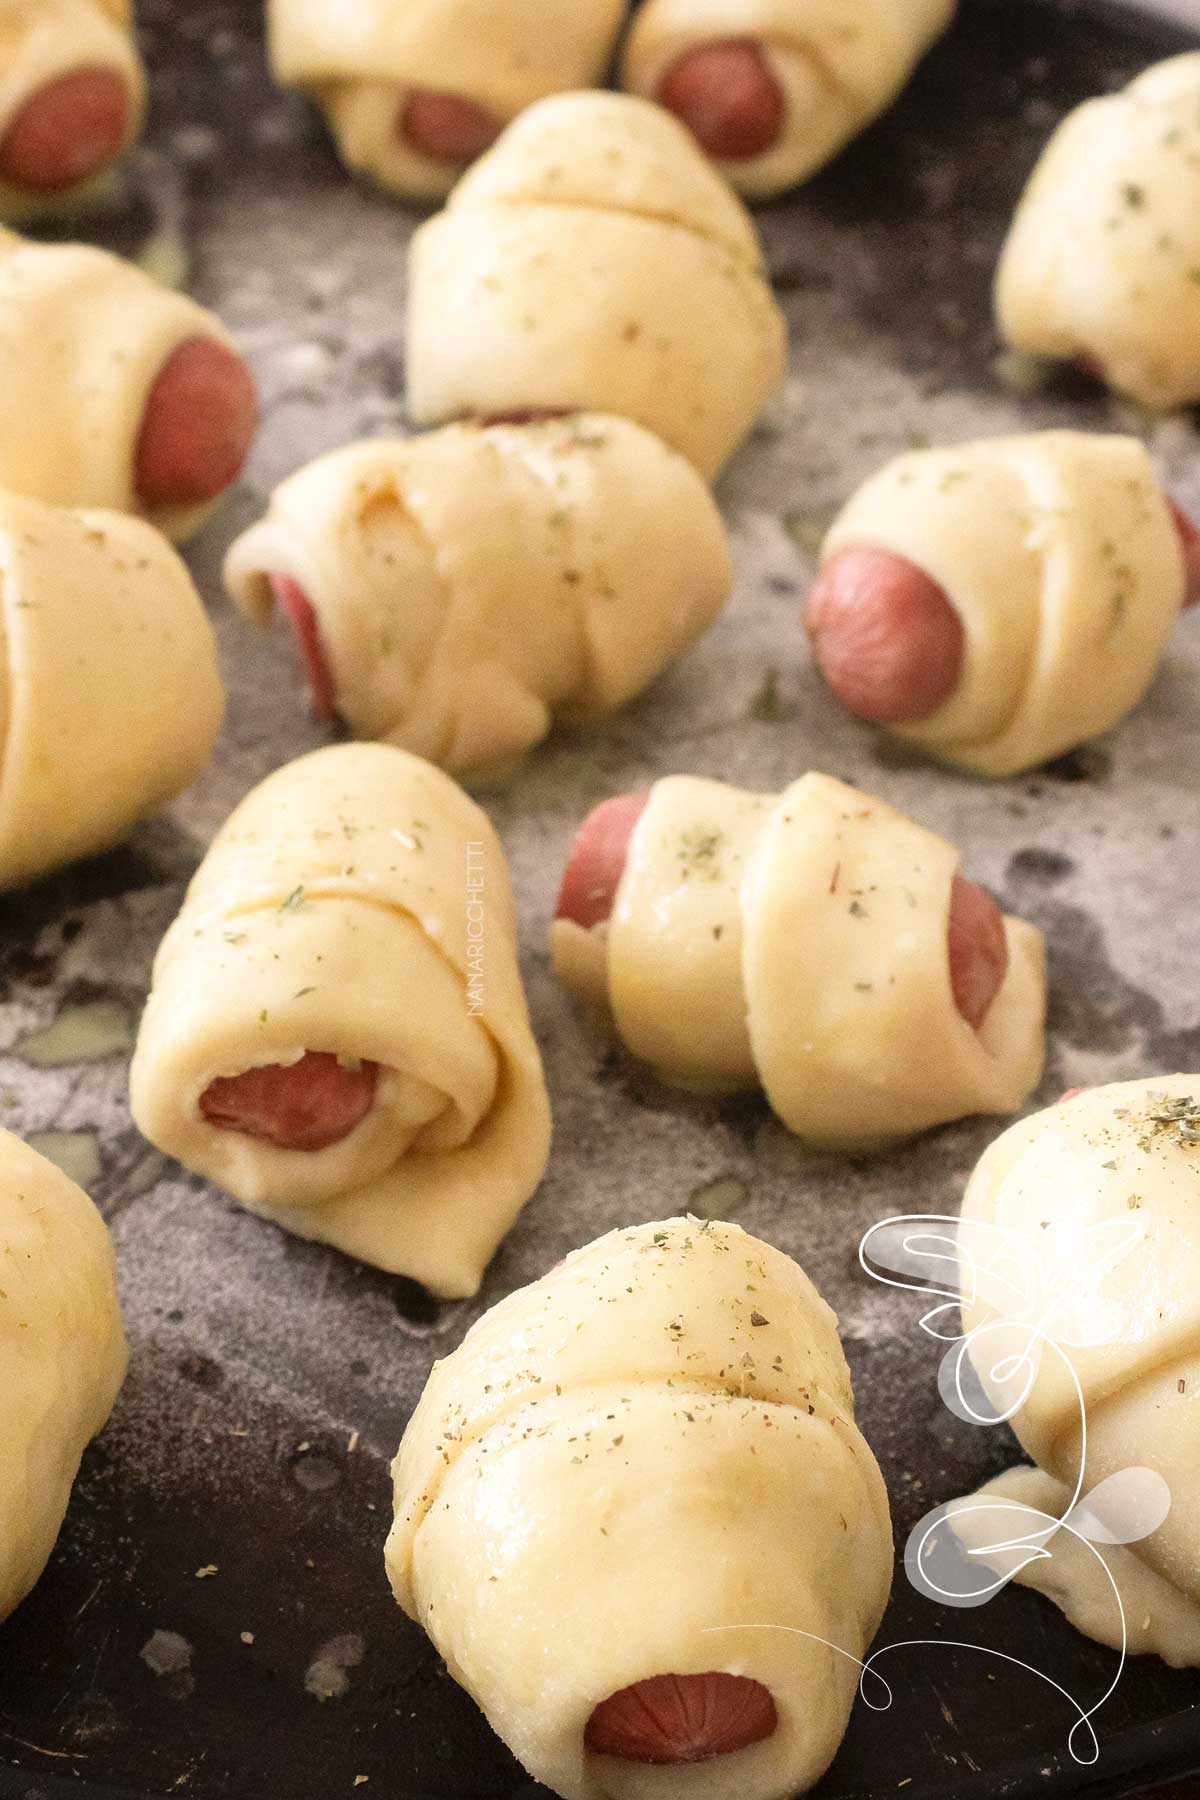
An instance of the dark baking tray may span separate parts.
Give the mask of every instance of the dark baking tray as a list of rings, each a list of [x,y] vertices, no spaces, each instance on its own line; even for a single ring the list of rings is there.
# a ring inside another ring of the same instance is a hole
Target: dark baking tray
[[[33,1070],[19,1040],[66,1008],[106,998],[137,1014],[152,952],[207,837],[253,779],[318,740],[281,644],[252,639],[219,599],[219,553],[283,473],[321,448],[402,424],[402,249],[415,216],[345,179],[308,107],[268,86],[255,6],[142,0],[154,89],[152,151],[135,166],[135,201],[93,233],[122,249],[187,242],[195,291],[221,309],[252,352],[267,403],[263,437],[242,493],[190,554],[219,626],[232,715],[217,766],[200,786],[124,850],[0,903],[0,1099],[15,1130],[65,1130],[101,1158],[94,1189],[117,1238],[134,1364],[113,1423],[89,1456],[46,1578],[0,1634],[0,1797],[209,1800],[534,1800],[534,1790],[389,1597],[380,1557],[390,1509],[387,1465],[433,1357],[451,1349],[477,1311],[603,1228],[690,1207],[730,1213],[799,1256],[841,1311],[863,1422],[890,1480],[899,1546],[924,1510],[1012,1460],[1011,1440],[968,1430],[939,1406],[933,1348],[916,1332],[917,1303],[867,1282],[854,1257],[861,1231],[889,1211],[951,1209],[993,1125],[970,1121],[882,1159],[809,1160],[756,1102],[704,1103],[662,1093],[592,1039],[548,975],[543,934],[572,820],[596,798],[677,767],[772,787],[812,764],[870,785],[969,844],[970,867],[1049,932],[1055,996],[1045,1098],[1077,1079],[1200,1064],[1200,995],[1194,939],[1198,632],[1184,630],[1144,710],[1119,735],[1032,778],[984,789],[896,755],[835,713],[805,664],[794,615],[816,534],[852,483],[904,442],[1030,424],[1119,422],[1126,412],[1070,379],[1023,398],[998,379],[986,295],[997,244],[1041,140],[1065,108],[1186,42],[1185,34],[1104,5],[970,0],[899,106],[809,188],[761,214],[773,271],[794,328],[794,381],[721,485],[742,568],[736,606],[699,650],[607,730],[551,744],[496,803],[522,902],[525,966],[556,1105],[559,1140],[549,1181],[499,1255],[477,1304],[439,1307],[414,1287],[281,1236],[146,1149],[127,1118],[123,1057]],[[896,1702],[887,1715],[858,1707],[824,1800],[950,1800],[1083,1792],[1099,1800],[1200,1768],[1200,1675],[1135,1662],[1098,1720],[1103,1752],[1093,1771],[1070,1763],[1067,1708],[1017,1668],[936,1641],[965,1636],[1046,1670],[1080,1696],[1103,1692],[1114,1664],[1038,1598],[1012,1590],[978,1614],[946,1614],[914,1596],[901,1575],[880,1640],[934,1640],[887,1662]],[[1179,421],[1152,434],[1179,497],[1198,503],[1195,432]],[[155,1675],[141,1653],[157,1630],[185,1639],[190,1666]],[[321,1655],[347,1665],[341,1697],[318,1700]]]

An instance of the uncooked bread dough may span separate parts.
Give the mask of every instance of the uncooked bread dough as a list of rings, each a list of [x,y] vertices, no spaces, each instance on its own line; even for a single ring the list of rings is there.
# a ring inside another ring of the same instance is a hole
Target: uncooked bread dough
[[[1036,766],[1118,723],[1145,695],[1183,604],[1186,583],[1181,539],[1144,446],[1131,437],[1052,431],[902,455],[864,485],[838,517],[822,549],[823,564],[850,547],[874,546],[904,556],[942,586],[966,631],[963,672],[955,693],[931,718],[890,729],[944,761],[996,778]]]
[[[951,985],[947,933],[957,849],[880,801],[821,774],[807,774],[776,798],[686,776],[660,780],[637,824],[610,920],[588,931],[563,918],[551,929],[554,960],[563,981],[589,999],[608,1001],[622,1041],[670,1082],[709,1090],[760,1086],[788,1128],[815,1142],[849,1147],[892,1140],[969,1113],[1013,1111],[1036,1083],[1043,1061],[1044,949],[1040,932],[1022,920],[1006,918],[1009,971],[978,1032],[957,1010]]]
[[[359,736],[386,739],[456,772],[508,764],[543,738],[557,715],[594,719],[624,704],[709,626],[729,596],[731,573],[724,529],[710,494],[691,466],[636,425],[603,415],[574,415],[568,419],[483,430],[465,425],[405,441],[372,440],[321,457],[277,489],[266,517],[235,542],[226,565],[226,584],[241,607],[264,623],[272,608],[269,573],[296,580],[314,608],[340,712]]]
[[[217,318],[189,297],[164,287],[127,260],[84,244],[35,243],[0,229],[0,485],[56,505],[104,507],[132,513],[146,512],[135,490],[134,457],[146,402],[156,377],[171,353],[188,338],[205,335],[233,348],[233,340]],[[217,503],[156,509],[148,515],[159,529],[176,541],[192,535],[215,509]]]
[[[0,135],[38,89],[80,69],[104,69],[121,77],[130,99],[125,141],[128,148],[140,131],[145,102],[145,77],[134,39],[131,0],[0,0]],[[51,194],[36,193],[0,182],[0,218],[13,225],[76,208],[96,181]]]
[[[148,1139],[267,1218],[453,1298],[474,1294],[491,1255],[541,1178],[549,1150],[549,1107],[517,966],[515,917],[503,852],[487,817],[444,773],[398,749],[381,744],[328,747],[277,770],[247,796],[216,837],[159,952],[131,1073],[133,1116]],[[371,1060],[382,1068],[375,1105],[347,1137],[323,1150],[293,1151],[209,1122],[198,1103],[212,1082],[259,1066],[297,1063],[306,1050],[335,1056],[352,1066]]]
[[[403,0],[346,0],[337,8],[325,0],[268,0],[272,68],[279,81],[310,90],[322,104],[344,161],[404,195],[431,200],[446,195],[460,171],[455,165],[420,154],[398,131],[405,96],[414,89],[465,98],[504,124],[534,102],[556,91],[591,87],[602,79],[624,14],[624,0]]]
[[[122,513],[59,510],[0,490],[0,888],[12,888],[60,865],[118,844],[136,824],[195,780],[209,760],[223,718],[223,698],[213,634],[195,586],[179,558],[151,525]]]
[[[812,174],[892,103],[922,56],[953,18],[957,0],[828,0],[645,0],[636,16],[623,57],[623,83],[633,91],[653,99],[664,74],[682,54],[706,43],[748,39],[759,42],[787,102],[786,122],[778,142],[758,157],[718,164],[724,174],[743,192],[758,199],[776,195]]]
[[[998,1407],[1007,1399],[990,1374],[1009,1355],[1033,1349],[1036,1373],[1028,1398],[1011,1423],[1024,1448],[1044,1472],[1073,1489],[1080,1472],[1082,1433],[1077,1381],[1087,1413],[1085,1491],[1127,1468],[1149,1468],[1166,1481],[1172,1504],[1164,1524],[1125,1552],[1196,1604],[1200,1602],[1200,1488],[1195,1471],[1196,1408],[1200,1403],[1200,1323],[1196,1303],[1200,1263],[1200,1075],[1174,1075],[1093,1088],[1011,1127],[984,1154],[969,1183],[963,1207],[959,1255],[972,1274],[964,1284],[963,1327],[970,1333],[972,1361]],[[1195,1633],[1173,1647],[1162,1635],[1148,1646],[1177,1661],[1194,1661]]]
[[[1149,69],[1122,92],[1089,101],[1071,113],[1051,138],[1023,197],[1000,261],[995,306],[1002,335],[1016,350],[1039,357],[1087,360],[1110,385],[1158,411],[1200,400],[1200,51],[1174,57]]]
[[[822,1774],[844,1732],[864,1655],[891,1588],[892,1546],[885,1489],[872,1453],[854,1424],[852,1389],[833,1314],[792,1260],[733,1225],[676,1219],[607,1235],[492,1309],[434,1371],[394,1463],[396,1520],[387,1546],[387,1567],[399,1604],[429,1632],[449,1667],[532,1775],[567,1800],[655,1800],[681,1794],[684,1772],[596,1756],[584,1750],[584,1729],[595,1706],[618,1690],[654,1675],[725,1671],[755,1678],[773,1693],[780,1719],[775,1734],[748,1749],[686,1770],[686,1792],[696,1800],[726,1800],[734,1767],[739,1800],[787,1800]]]
[[[601,410],[631,418],[655,433],[711,477],[746,436],[782,373],[786,326],[771,294],[754,225],[736,197],[703,158],[687,131],[662,109],[636,98],[608,93],[576,93],[545,100],[524,113],[456,187],[444,211],[422,226],[411,243],[408,317],[409,409],[420,425],[534,409]]]
[[[1200,1665],[1200,1607],[1140,1559],[1134,1546],[1100,1544],[1093,1549],[1068,1532],[1047,1530],[1047,1519],[1063,1518],[1073,1497],[1070,1488],[1031,1465],[1018,1465],[947,1508],[947,1516],[957,1536],[982,1564],[1050,1598],[1078,1630],[1113,1649],[1132,1655],[1156,1654],[1177,1668]],[[1031,1558],[1028,1549],[996,1550],[995,1545],[1020,1539],[1033,1540],[1050,1554]]]
[[[56,1541],[84,1448],[108,1419],[125,1374],[127,1355],[117,1294],[113,1249],[106,1227],[88,1196],[55,1166],[10,1133],[0,1131],[0,1367],[3,1371],[3,1405],[0,1409],[0,1622],[24,1599],[39,1578]]]

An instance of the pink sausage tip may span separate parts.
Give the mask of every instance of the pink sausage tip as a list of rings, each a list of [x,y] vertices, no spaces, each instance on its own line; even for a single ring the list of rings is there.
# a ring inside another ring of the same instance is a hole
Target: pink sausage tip
[[[774,1699],[768,1688],[750,1678],[719,1672],[655,1676],[623,1689],[596,1706],[585,1730],[585,1746],[591,1753],[654,1765],[675,1766],[700,1763],[737,1752],[771,1736],[778,1727],[778,1715]]]
[[[345,1139],[374,1107],[380,1065],[366,1061],[356,1069],[345,1068],[331,1053],[308,1051],[293,1065],[271,1064],[248,1069],[236,1076],[215,1078],[200,1097],[200,1111],[208,1122],[221,1129],[238,1132],[285,1150],[310,1153],[324,1150]]]
[[[131,98],[121,76],[105,67],[87,67],[68,72],[39,88],[22,104],[0,138],[0,178],[15,187],[46,193],[66,191],[99,172],[119,153],[129,125]]]
[[[787,114],[787,99],[765,55],[762,44],[752,37],[704,42],[682,53],[666,70],[657,87],[656,98],[689,129],[709,156],[721,161],[750,161],[768,152],[778,142]]]

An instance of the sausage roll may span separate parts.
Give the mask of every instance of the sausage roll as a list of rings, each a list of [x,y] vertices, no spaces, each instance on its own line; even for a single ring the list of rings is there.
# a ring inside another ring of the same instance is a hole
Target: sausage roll
[[[767,282],[755,228],[741,204],[704,160],[688,133],[662,110],[638,99],[607,93],[576,93],[545,100],[525,113],[456,187],[445,210],[422,226],[411,243],[408,318],[409,410],[417,424],[547,410],[601,410],[630,418],[652,431],[711,477],[745,437],[782,373],[786,329]]]
[[[1038,1471],[1017,1470],[983,1494],[1036,1508],[1053,1519],[1065,1512],[1078,1486],[1084,1495],[1125,1470],[1152,1471],[1169,1489],[1170,1508],[1157,1530],[1104,1552],[1122,1596],[1132,1650],[1153,1650],[1174,1662],[1200,1663],[1200,1490],[1196,1478],[1200,1345],[1196,1271],[1200,1263],[1200,1075],[1177,1075],[1119,1083],[1081,1092],[1009,1129],[985,1153],[970,1180],[964,1201],[959,1254],[964,1269],[963,1321],[977,1374],[998,1411],[1008,1412],[1016,1383],[1030,1382],[1011,1424]],[[1110,1586],[1091,1555],[1055,1538],[1050,1562],[1018,1577],[1048,1591],[1081,1628],[1109,1643],[1121,1643],[1122,1621]],[[955,1531],[993,1526],[993,1543],[1015,1540],[1038,1523],[985,1511]],[[996,1384],[1006,1367],[1014,1378],[1010,1386]]]
[[[941,760],[992,778],[1015,774],[1051,759],[1121,721],[1144,697],[1183,605],[1200,597],[1200,534],[1162,493],[1145,448],[1134,438],[1054,431],[903,455],[866,483],[850,501],[825,540],[820,575],[808,602],[807,625],[816,661],[837,695],[857,716],[886,726]]]
[[[0,490],[0,888],[12,888],[61,865],[120,843],[137,822],[186,788],[205,769],[220,728],[224,708],[215,642],[203,605],[181,560],[150,525],[121,513],[62,511]]]
[[[1152,410],[1170,409],[1200,400],[1200,51],[1173,58],[1148,70],[1125,91],[1091,100],[1071,113],[1050,140],[1021,202],[1000,262],[996,290],[997,318],[1003,338],[1018,351],[1044,358],[1073,360]]]
[[[487,1262],[542,1176],[548,1153],[550,1112],[517,964],[515,917],[503,852],[489,821],[447,775],[390,745],[343,745],[320,750],[273,773],[242,802],[215,839],[158,954],[131,1072],[133,1117],[149,1140],[268,1219],[454,1298],[475,1293]]]
[[[585,822],[568,865],[551,937],[559,977],[582,998],[609,1011],[624,1044],[670,1083],[702,1090],[764,1089],[775,1112],[791,1130],[816,1143],[847,1148],[887,1142],[972,1112],[1011,1113],[1037,1083],[1043,1060],[1044,956],[1041,933],[1021,920],[1002,917],[987,891],[958,876],[958,850],[880,801],[822,775],[809,773],[776,798],[690,777],[662,779],[646,794],[604,803]]]
[[[442,199],[464,168],[491,145],[505,125],[528,105],[554,92],[592,86],[604,78],[624,12],[624,0],[404,0],[347,0],[338,8],[325,0],[267,0],[272,69],[278,81],[309,90],[321,104],[344,162],[402,195],[419,199]]]
[[[20,1604],[39,1578],[56,1542],[84,1449],[108,1419],[125,1375],[127,1354],[117,1293],[113,1248],[106,1227],[88,1196],[55,1166],[8,1132],[0,1132],[0,1367],[4,1372],[3,1405],[0,1409],[0,1622]]]
[[[420,438],[359,443],[318,459],[277,489],[266,517],[234,543],[225,569],[230,592],[243,609],[264,624],[277,603],[300,639],[318,712],[340,712],[359,736],[386,739],[457,772],[509,764],[542,739],[557,716],[596,718],[626,703],[708,627],[728,598],[732,578],[723,524],[707,488],[691,466],[635,424],[602,415],[573,415],[564,419],[482,429],[460,425]]]
[[[255,425],[255,392],[249,372],[219,320],[188,297],[164,288],[131,263],[102,250],[79,244],[40,244],[0,231],[0,485],[58,505],[101,506],[142,514],[175,540],[196,531],[241,469]]]
[[[145,101],[145,78],[134,40],[131,0],[0,0],[0,217],[13,224],[67,210],[86,199],[89,186],[127,150],[140,130]]]
[[[565,1800],[788,1799],[820,1778],[845,1732],[862,1659],[889,1597],[893,1556],[886,1491],[873,1454],[855,1424],[850,1378],[833,1313],[795,1262],[733,1225],[677,1219],[605,1235],[479,1319],[455,1354],[437,1364],[394,1462],[395,1520],[385,1555],[394,1593],[529,1772]]]
[[[623,56],[624,85],[675,112],[733,184],[750,197],[775,196],[811,175],[893,103],[921,57],[954,17],[955,0],[794,0],[645,0],[636,16]]]

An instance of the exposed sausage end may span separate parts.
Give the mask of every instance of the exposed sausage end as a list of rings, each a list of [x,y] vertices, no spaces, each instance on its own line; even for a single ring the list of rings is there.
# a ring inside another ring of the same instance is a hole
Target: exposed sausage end
[[[429,90],[416,90],[406,95],[401,105],[396,126],[398,136],[421,155],[435,161],[465,166],[484,153],[493,144],[503,128],[503,122],[464,96],[452,93]]]
[[[38,88],[19,109],[0,138],[0,177],[11,186],[46,194],[65,191],[101,171],[120,152],[129,124],[131,98],[122,77],[110,69],[100,67],[76,69]]]
[[[893,552],[866,545],[842,550],[821,570],[808,598],[805,622],[814,657],[828,685],[852,713],[868,722],[887,725],[914,723],[932,717],[952,696],[960,681],[965,653],[965,634],[961,619],[942,588],[913,563]]]
[[[246,1135],[285,1150],[316,1153],[342,1141],[360,1124],[374,1105],[380,1065],[367,1061],[354,1068],[344,1067],[332,1053],[307,1051],[297,1063],[289,1065],[272,1064],[246,1070],[237,1076],[216,1078],[200,1096],[200,1112],[213,1126]]]
[[[596,1706],[585,1730],[585,1746],[590,1752],[648,1764],[683,1765],[699,1763],[736,1752],[769,1738],[779,1725],[773,1694],[762,1684],[747,1677],[713,1672],[700,1674],[655,1676],[621,1690]]]
[[[216,499],[239,476],[253,440],[257,413],[257,396],[250,372],[240,354],[219,340],[198,334],[181,342],[161,366],[147,399],[135,452],[135,485],[139,498],[149,508],[201,505]]]
[[[625,866],[630,838],[648,800],[648,793],[619,796],[601,803],[586,817],[576,837],[565,871],[555,914],[588,929],[609,919]]]
[[[322,720],[334,719],[337,713],[337,698],[334,678],[322,643],[318,615],[307,595],[297,582],[287,576],[271,573],[267,578],[276,604],[291,628],[300,650],[309,682],[315,716]]]
[[[976,1031],[981,1027],[1007,976],[1009,954],[1003,917],[992,895],[984,888],[956,874],[953,884],[949,917],[948,942],[951,983],[958,1011]]]
[[[707,154],[719,161],[748,161],[767,153],[780,139],[787,113],[787,100],[760,43],[752,38],[713,41],[701,44],[681,54],[664,73],[655,92],[659,102],[689,128]]]

